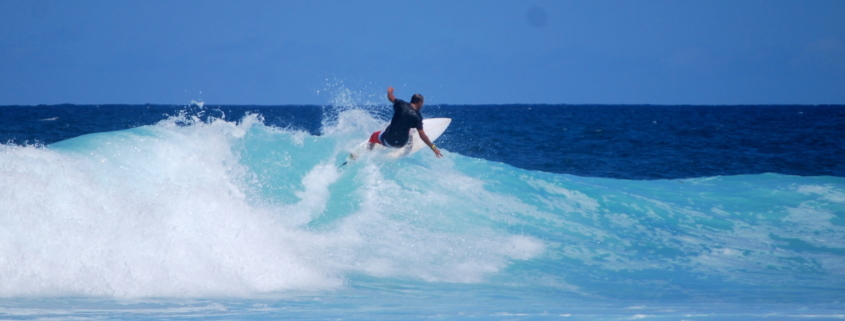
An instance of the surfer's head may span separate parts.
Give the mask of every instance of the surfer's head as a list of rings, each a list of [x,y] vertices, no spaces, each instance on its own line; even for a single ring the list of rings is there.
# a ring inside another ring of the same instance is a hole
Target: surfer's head
[[[410,103],[414,105],[418,105],[418,108],[422,106],[424,102],[424,98],[422,95],[417,93],[412,96]]]

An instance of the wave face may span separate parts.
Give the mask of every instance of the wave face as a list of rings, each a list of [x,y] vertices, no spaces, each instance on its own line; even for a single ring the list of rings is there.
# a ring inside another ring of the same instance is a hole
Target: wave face
[[[260,115],[248,115],[236,122],[179,115],[149,126],[80,136],[44,147],[0,145],[0,279],[1,297],[105,296],[110,297],[210,297],[343,289],[374,278],[386,287],[407,283],[493,286],[590,298],[765,298],[834,301],[841,297],[845,276],[845,179],[837,177],[802,177],[771,174],[642,181],[583,177],[520,169],[500,163],[449,153],[440,160],[425,151],[397,160],[369,154],[339,169],[350,150],[385,123],[360,110],[346,110],[324,122],[321,135],[265,125]]]

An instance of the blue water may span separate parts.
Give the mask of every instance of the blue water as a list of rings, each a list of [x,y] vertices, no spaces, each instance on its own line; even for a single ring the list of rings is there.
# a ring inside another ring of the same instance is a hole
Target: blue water
[[[398,160],[371,153],[339,169],[349,151],[386,123],[388,107],[350,104],[335,106],[25,106],[1,107],[0,201],[0,319],[333,319],[634,320],[845,320],[845,169],[842,165],[845,109],[835,106],[425,106],[425,117],[453,117],[453,124],[438,142],[446,157],[437,160],[428,150]]]

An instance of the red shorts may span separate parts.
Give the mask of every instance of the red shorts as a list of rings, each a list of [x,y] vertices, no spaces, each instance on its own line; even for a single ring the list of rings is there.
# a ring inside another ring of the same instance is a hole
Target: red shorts
[[[376,131],[370,136],[369,143],[373,143],[382,144],[379,138],[379,136],[381,133],[381,131]]]

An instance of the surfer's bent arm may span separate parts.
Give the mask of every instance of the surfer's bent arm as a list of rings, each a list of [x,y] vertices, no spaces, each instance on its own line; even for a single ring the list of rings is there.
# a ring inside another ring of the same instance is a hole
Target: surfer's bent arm
[[[393,87],[388,87],[387,92],[387,97],[390,102],[393,103],[396,98],[395,97],[393,93],[394,89]]]
[[[432,143],[429,138],[425,133],[423,129],[417,129],[419,136],[424,143],[431,148],[435,155],[439,158],[443,156],[437,147],[437,146]]]

